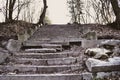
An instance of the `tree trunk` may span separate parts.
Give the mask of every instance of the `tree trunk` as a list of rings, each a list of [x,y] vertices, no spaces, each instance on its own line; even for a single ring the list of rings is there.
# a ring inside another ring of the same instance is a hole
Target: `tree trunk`
[[[9,7],[9,20],[12,21],[12,18],[13,10],[16,0],[10,0]]]
[[[6,11],[5,18],[5,22],[9,21],[8,20],[8,0],[6,0]]]
[[[118,4],[118,0],[110,0],[113,8],[114,13],[115,13],[116,18],[115,23],[117,26],[118,27],[120,28],[120,8]]]
[[[42,14],[40,16],[39,20],[37,24],[42,25],[44,25],[44,19],[46,14],[46,10],[48,6],[47,7],[47,2],[48,1],[44,0],[43,1],[44,6]]]

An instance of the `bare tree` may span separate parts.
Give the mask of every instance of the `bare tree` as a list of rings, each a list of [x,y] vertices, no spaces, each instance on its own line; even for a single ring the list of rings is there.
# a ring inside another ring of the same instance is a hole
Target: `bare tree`
[[[71,20],[74,24],[74,22],[81,23],[82,17],[81,17],[83,5],[82,6],[83,2],[80,0],[68,0],[67,3],[68,3],[69,11],[71,15]]]
[[[6,23],[8,19],[8,0],[6,0],[6,10],[5,19]]]
[[[6,23],[8,21],[12,21],[13,19],[13,14],[14,8],[16,1],[17,0],[6,0]]]
[[[93,23],[105,24],[113,22],[114,18],[114,15],[110,1],[111,0],[68,0],[68,4],[71,15],[72,22],[88,23],[95,22]],[[79,13],[82,12],[82,14]]]
[[[40,16],[39,20],[37,24],[42,25],[44,25],[44,20],[46,13],[47,7],[48,9],[47,2],[46,0],[43,0],[44,7],[41,15]]]
[[[115,23],[117,26],[118,27],[120,28],[120,9],[118,0],[110,0],[113,8],[113,10],[115,14],[116,18]]]

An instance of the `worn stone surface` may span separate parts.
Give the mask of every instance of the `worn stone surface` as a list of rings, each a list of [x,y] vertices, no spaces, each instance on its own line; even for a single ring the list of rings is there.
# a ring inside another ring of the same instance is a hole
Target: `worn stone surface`
[[[64,58],[69,56],[71,54],[67,53],[40,53],[42,54],[38,53],[19,53],[15,55],[16,57],[23,58],[29,58],[40,59],[44,59],[57,58]]]
[[[54,66],[41,66],[27,65],[8,65],[6,66],[0,66],[1,69],[6,71],[9,72],[13,72],[18,71],[19,75],[21,73],[31,74],[32,73],[33,74],[34,73],[38,74],[36,73],[42,74],[46,73],[45,74],[55,73],[67,70],[73,70],[71,69],[75,68],[79,69],[80,67],[80,65],[68,65]]]
[[[79,54],[79,52],[69,51],[64,51],[64,52],[50,53],[25,53],[17,52],[19,53],[16,52],[14,56],[20,58],[28,58],[41,59],[47,59],[56,58],[60,58],[73,57],[77,57]]]
[[[25,49],[26,52],[34,52],[38,53],[36,52],[41,53],[53,53],[57,52],[57,50],[52,48],[41,48],[37,49],[33,48],[31,49]]]
[[[55,39],[55,40],[59,41],[59,40],[63,42],[67,41],[68,42],[72,41],[70,40],[76,38],[80,38],[79,26],[69,25],[47,25],[45,26],[40,28],[34,33],[32,37],[29,38],[29,40],[39,40],[49,38],[51,41]]]
[[[52,60],[52,59],[47,61],[48,63],[48,65],[67,65],[72,64],[77,62],[77,59],[75,58],[69,57],[71,58],[67,57],[69,58],[63,58],[59,59],[61,58],[54,60],[56,59]]]
[[[42,44],[51,44],[64,45],[69,45],[69,42],[59,41],[61,40],[51,40],[53,41],[49,40],[44,41],[46,40],[37,40],[39,41],[35,40],[26,40],[28,41],[23,42],[23,46],[40,46]]]
[[[21,46],[22,43],[20,41],[11,39],[8,41],[8,43],[6,47],[9,51],[13,52],[18,51],[20,50]]]
[[[69,65],[77,62],[77,58],[72,57],[68,57],[66,58],[60,58],[46,59],[34,59],[30,58],[32,59],[26,58],[22,58],[16,59],[16,63],[22,64],[26,64],[39,65]]]
[[[44,48],[61,48],[62,46],[63,45],[53,44],[42,44],[41,46]]]

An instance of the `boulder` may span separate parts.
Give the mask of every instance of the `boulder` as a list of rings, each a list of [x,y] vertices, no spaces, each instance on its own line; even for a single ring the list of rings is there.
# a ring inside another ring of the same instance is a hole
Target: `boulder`
[[[120,40],[108,40],[101,42],[99,46],[100,47],[102,47],[106,49],[113,50],[116,46],[120,46]]]
[[[19,51],[21,47],[21,43],[22,44],[20,41],[11,39],[8,41],[6,48],[10,51],[13,52]]]
[[[103,48],[90,48],[86,50],[85,53],[86,55],[91,56],[97,59],[105,59],[109,57],[107,56],[113,53],[109,50],[107,50]]]
[[[5,61],[10,55],[8,51],[2,48],[0,48],[0,64],[4,62],[5,62]]]

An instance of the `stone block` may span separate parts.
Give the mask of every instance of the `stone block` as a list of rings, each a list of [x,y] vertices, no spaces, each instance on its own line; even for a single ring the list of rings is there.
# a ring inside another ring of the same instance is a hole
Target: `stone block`
[[[94,72],[105,72],[116,71],[120,71],[120,58],[109,58],[109,60],[107,61],[103,61],[91,58],[90,58],[86,61],[86,65],[89,71]]]
[[[82,40],[82,47],[85,48],[91,48],[96,47],[100,44],[102,40]]]
[[[85,35],[81,36],[85,39],[90,40],[97,40],[97,36],[96,32],[91,32],[93,31],[89,32],[91,31],[88,32],[83,34]]]

